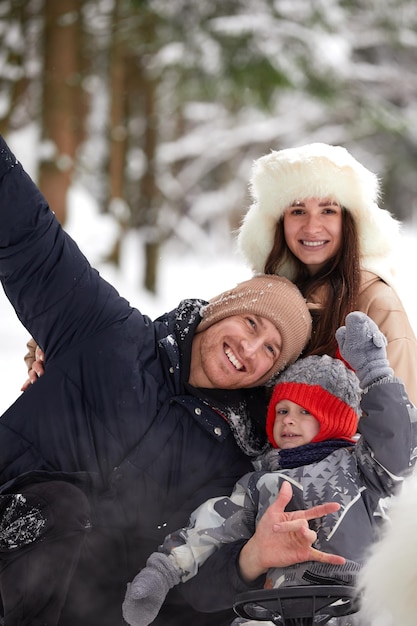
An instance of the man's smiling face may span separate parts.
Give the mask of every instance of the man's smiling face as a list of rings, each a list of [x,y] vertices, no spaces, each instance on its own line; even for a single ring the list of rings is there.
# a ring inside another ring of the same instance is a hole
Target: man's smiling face
[[[268,371],[272,369],[280,354],[282,347],[282,341],[281,334],[272,322],[262,316],[246,314],[227,317],[194,336],[193,342],[189,383],[195,387],[233,389],[255,387]]]

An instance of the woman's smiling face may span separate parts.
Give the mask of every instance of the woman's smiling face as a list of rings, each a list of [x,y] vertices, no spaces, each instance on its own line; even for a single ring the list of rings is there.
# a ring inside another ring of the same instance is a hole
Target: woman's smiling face
[[[285,211],[283,220],[285,241],[291,252],[305,265],[311,276],[315,274],[332,258],[337,254],[342,243],[342,207],[336,202],[328,198],[322,199],[310,198],[295,203]]]

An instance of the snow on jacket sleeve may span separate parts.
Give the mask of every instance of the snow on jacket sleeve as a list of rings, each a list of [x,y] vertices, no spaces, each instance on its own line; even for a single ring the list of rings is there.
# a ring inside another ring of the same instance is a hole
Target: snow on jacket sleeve
[[[41,193],[11,152],[0,136],[0,276],[6,294],[21,321],[42,348],[46,351],[49,359],[62,347],[91,333],[92,328],[96,331],[121,314],[120,298],[116,297],[117,291],[98,276],[74,242],[62,229]],[[114,308],[109,304],[109,300],[114,303]],[[128,309],[126,302],[125,316]]]
[[[248,493],[248,484],[251,474],[247,474],[237,482],[230,497],[222,497],[212,498],[201,505],[191,514],[189,526],[168,535],[159,550],[170,556],[183,582],[196,575],[200,566],[224,543],[230,543],[243,539],[248,540],[255,531],[256,506]]]
[[[363,414],[358,427],[361,437],[355,449],[358,464],[362,472],[365,483],[373,491],[381,497],[388,497],[394,493],[406,474],[410,472],[416,461],[417,431],[417,410],[409,400],[402,383],[395,378],[391,379],[386,378],[375,384],[363,395],[361,405]]]

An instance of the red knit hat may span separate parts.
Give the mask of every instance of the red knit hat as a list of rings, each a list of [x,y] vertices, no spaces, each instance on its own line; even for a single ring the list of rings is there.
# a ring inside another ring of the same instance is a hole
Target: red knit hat
[[[360,407],[361,392],[356,374],[345,366],[340,359],[334,359],[327,355],[321,356],[314,355],[299,360],[288,368],[279,378],[279,382],[275,387],[268,408],[266,430],[268,438],[273,446],[277,447],[273,437],[273,429],[276,415],[275,410],[277,403],[283,399],[291,401],[301,406],[314,416],[320,424],[319,433],[313,438],[312,443],[332,439],[344,439],[351,442],[357,430],[358,420],[361,414]]]

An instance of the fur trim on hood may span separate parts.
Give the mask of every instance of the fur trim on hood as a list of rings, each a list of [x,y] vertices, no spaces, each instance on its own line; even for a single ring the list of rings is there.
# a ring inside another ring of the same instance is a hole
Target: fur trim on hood
[[[274,151],[254,161],[250,185],[253,202],[243,220],[238,236],[238,246],[255,273],[263,272],[266,260],[272,247],[276,224],[293,202],[311,198],[332,198],[352,213],[358,228],[361,257],[361,267],[376,274],[390,285],[394,286],[394,254],[399,241],[400,224],[388,211],[380,208],[377,203],[380,193],[377,176],[364,167],[344,147],[316,143],[294,148]],[[292,280],[295,269],[288,264],[280,269],[280,274]]]

